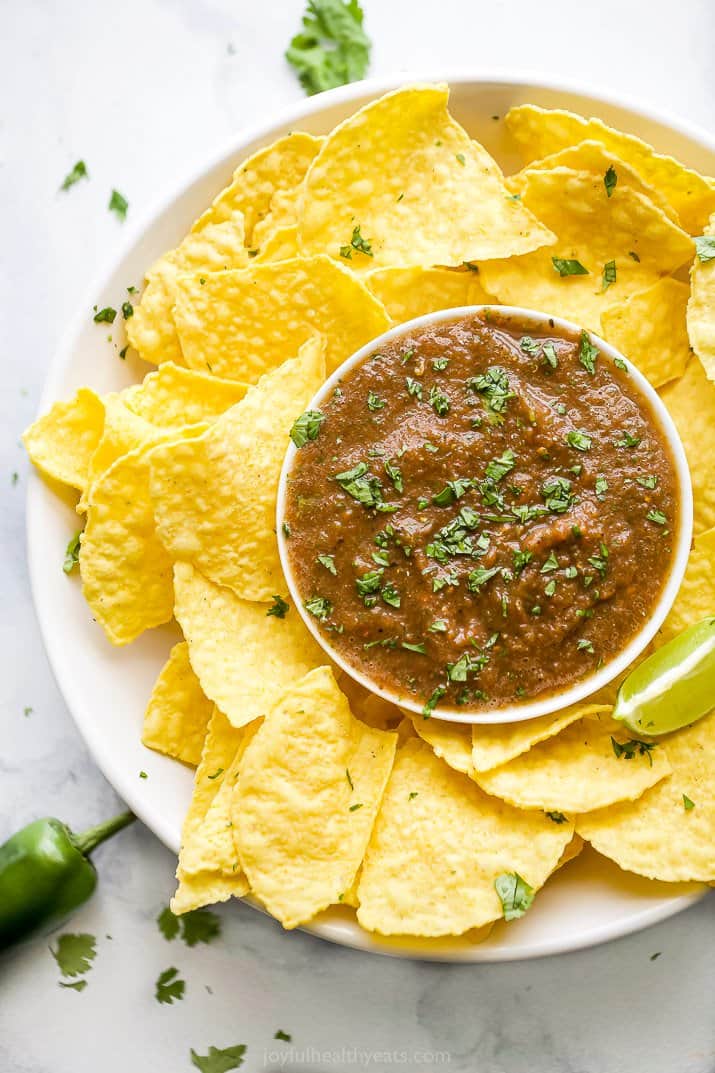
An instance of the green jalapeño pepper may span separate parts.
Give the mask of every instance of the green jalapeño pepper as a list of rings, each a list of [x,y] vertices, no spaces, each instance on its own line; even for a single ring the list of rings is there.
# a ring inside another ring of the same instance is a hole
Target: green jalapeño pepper
[[[125,812],[80,834],[73,833],[65,824],[54,818],[40,819],[26,826],[0,846],[0,951],[38,931],[47,931],[57,926],[90,897],[96,887],[97,873],[88,856],[98,845],[132,822],[135,818],[132,812]]]

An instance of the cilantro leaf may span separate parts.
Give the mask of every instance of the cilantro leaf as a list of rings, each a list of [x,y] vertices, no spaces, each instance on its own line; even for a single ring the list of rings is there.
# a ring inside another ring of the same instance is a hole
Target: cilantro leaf
[[[283,1041],[288,1042],[292,1042],[292,1035],[282,1030],[277,1030],[274,1036],[274,1039]]]
[[[50,948],[62,975],[68,977],[74,977],[82,975],[90,970],[96,954],[96,940],[95,936],[85,933],[76,934],[72,933],[64,933],[59,937],[56,948]]]
[[[246,1046],[242,1044],[221,1049],[210,1046],[207,1055],[203,1056],[197,1054],[192,1048],[190,1052],[192,1064],[203,1073],[225,1073],[238,1068],[243,1064],[243,1060],[246,1050]]]
[[[307,410],[296,419],[290,431],[290,437],[295,446],[300,449],[309,441],[313,441],[317,438],[322,424],[325,419],[325,415],[319,410]]]
[[[631,760],[637,756],[647,756],[651,767],[653,766],[652,751],[656,746],[657,742],[647,742],[637,739],[630,739],[624,742],[620,742],[611,735],[611,740],[613,751],[616,757]]]
[[[66,574],[70,574],[79,563],[81,529],[68,542],[63,563],[63,570]]]
[[[682,795],[683,805],[685,811],[689,811],[695,808],[695,803],[687,795],[683,793]]]
[[[78,160],[70,171],[65,177],[60,187],[60,191],[67,191],[81,179],[89,177],[86,165],[83,160]]]
[[[157,979],[155,987],[155,996],[158,1002],[162,1004],[173,1004],[174,1000],[179,1000],[183,998],[185,989],[185,981],[178,977],[178,969],[174,967],[170,967],[162,972]]]
[[[608,198],[612,196],[618,181],[617,173],[613,165],[610,165],[604,175],[604,184]]]
[[[192,947],[199,943],[209,943],[221,934],[221,920],[214,912],[204,908],[191,911],[181,915],[182,937],[187,946]]]
[[[583,266],[577,259],[565,259],[552,256],[551,260],[555,271],[562,277],[578,275],[584,275],[589,274],[588,269]]]
[[[592,376],[595,372],[595,361],[599,354],[598,348],[592,343],[588,334],[585,330],[582,330],[580,337],[579,362]]]
[[[698,260],[703,264],[715,259],[715,235],[704,235],[695,237],[694,239]]]
[[[585,432],[578,430],[572,430],[567,433],[566,438],[566,443],[577,450],[584,452],[589,451],[592,445],[592,439]]]
[[[67,982],[59,981],[59,986],[65,989],[70,989],[81,993],[87,986],[87,979],[82,978],[72,982]]]
[[[515,873],[503,873],[496,878],[494,885],[503,907],[504,919],[509,921],[523,916],[533,902],[535,891],[519,874]]]
[[[98,311],[96,307],[95,308],[93,319],[95,323],[108,323],[112,324],[116,318],[117,312],[114,308],[107,306]]]
[[[129,205],[127,199],[119,192],[113,188],[108,205],[108,210],[115,213],[120,220],[124,221],[126,217]]]
[[[358,0],[309,0],[301,31],[293,37],[285,55],[289,64],[295,68],[302,86],[308,95],[361,79],[366,73],[369,66],[371,43],[363,28],[363,11]]]
[[[316,596],[305,602],[304,606],[312,615],[322,622],[326,621],[333,612],[333,605],[327,598]]]
[[[157,918],[157,924],[162,934],[167,941],[171,941],[178,936],[180,928],[180,919],[171,910],[167,905],[159,914]]]
[[[363,238],[360,225],[356,225],[353,229],[352,236],[349,244],[341,246],[339,252],[341,257],[348,259],[352,259],[352,251],[355,250],[370,257],[374,256],[370,240]]]
[[[606,291],[608,287],[616,282],[617,278],[617,270],[615,260],[610,260],[604,264],[602,274],[602,291]]]
[[[273,603],[266,613],[267,616],[271,616],[283,619],[288,611],[290,606],[280,595],[272,595]]]
[[[315,560],[333,575],[337,577],[337,570],[335,566],[334,556],[324,553],[319,553]]]

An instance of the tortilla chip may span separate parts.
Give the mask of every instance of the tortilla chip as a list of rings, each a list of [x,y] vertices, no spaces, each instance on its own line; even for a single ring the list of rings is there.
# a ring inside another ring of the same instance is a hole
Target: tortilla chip
[[[214,421],[244,397],[248,386],[235,381],[224,380],[214,376],[166,362],[155,372],[146,375],[142,383],[121,394],[122,401],[131,412],[158,427],[167,428]]]
[[[187,642],[180,642],[174,646],[155,684],[144,718],[142,741],[145,746],[195,767],[199,763],[213,706],[203,693],[189,662]]]
[[[715,712],[664,739],[673,774],[632,803],[625,803],[577,817],[576,826],[579,834],[599,852],[615,861],[622,868],[651,878],[670,882],[715,880]],[[693,806],[686,809],[686,798]]]
[[[116,461],[93,485],[85,529],[81,538],[80,570],[84,595],[95,617],[113,644],[122,645],[131,642],[145,630],[171,620],[173,610],[172,562],[156,533],[153,509],[149,493],[149,465],[150,445],[135,449]],[[194,437],[204,431],[205,425],[186,427],[181,435]],[[164,434],[167,439],[178,434],[172,432]]]
[[[105,415],[102,435],[89,461],[85,491],[80,498],[77,509],[81,513],[86,511],[94,487],[99,478],[118,460],[137,448],[159,442],[167,431],[159,428],[130,410],[126,404],[126,396],[121,392],[107,394],[103,399]]]
[[[146,286],[132,316],[126,322],[127,338],[143,360],[156,364],[168,361],[178,364],[184,364],[172,313],[175,300],[177,282],[182,274],[195,271],[204,273],[246,266],[248,262],[248,254],[244,246],[244,222],[241,212],[236,210],[231,217],[219,223],[208,222],[202,217],[178,247],[158,259],[146,273]]]
[[[689,294],[688,286],[671,278],[664,278],[645,290],[634,293],[624,301],[605,309],[601,315],[601,335],[636,366],[656,388],[684,374],[690,355],[690,347],[685,325],[685,318]]]
[[[528,172],[549,170],[559,167],[567,167],[578,171],[585,170],[599,174],[602,180],[610,167],[616,172],[616,188],[621,190],[624,184],[646,196],[674,222],[679,223],[677,214],[661,191],[643,181],[638,172],[600,142],[592,140],[588,140],[567,147],[546,157],[530,162],[527,168],[507,178],[506,185],[513,193],[520,193],[523,186],[524,177]]]
[[[267,614],[270,608],[265,604],[240,600],[228,589],[213,584],[187,563],[176,563],[174,568],[175,614],[188,643],[191,663],[205,694],[219,706],[234,726],[243,726],[269,711],[284,688],[322,662],[323,656],[293,606],[282,618]]]
[[[228,869],[223,868],[226,846],[223,840],[213,854],[205,834],[206,820],[227,776],[228,770],[233,767],[246,731],[234,728],[220,711],[214,707],[194,782],[192,800],[183,825],[177,876],[179,886],[171,904],[172,912],[180,914],[203,905],[226,900],[233,895],[240,897],[248,892],[248,884],[234,852]],[[227,828],[228,838],[232,840],[231,829]],[[231,822],[227,811],[224,822]]]
[[[56,402],[47,413],[38,418],[22,435],[23,442],[33,464],[48,477],[83,492],[87,486],[90,459],[100,440],[104,426],[105,412],[102,400],[89,388],[80,388],[68,402]]]
[[[685,574],[673,606],[657,636],[658,644],[665,643],[690,626],[715,613],[715,527],[696,536],[688,561]]]
[[[556,245],[516,258],[480,264],[482,283],[501,303],[525,306],[569,319],[596,332],[600,331],[601,314],[605,308],[652,284],[681,265],[693,255],[693,241],[645,197],[628,187],[617,187],[613,197],[608,197],[602,176],[561,167],[547,171],[535,171],[525,174],[522,201],[557,234]],[[589,272],[585,275],[559,276],[551,257],[577,260]],[[601,279],[604,265],[615,260],[617,280],[604,291]]]
[[[691,346],[700,360],[709,380],[715,380],[715,259],[703,262],[696,256],[691,271],[691,295],[687,310],[687,330]],[[711,218],[709,225],[705,230],[706,234],[715,235],[715,213]]]
[[[573,814],[603,807],[619,801],[636,799],[647,789],[669,774],[670,768],[665,749],[659,744],[643,755],[638,753],[629,761],[624,755],[616,756],[611,737],[620,743],[625,740],[622,726],[609,719],[584,718],[568,726],[555,736],[534,746],[527,752],[500,767],[475,774],[474,778],[485,791],[498,797],[521,809],[537,809]]]
[[[516,141],[526,161],[537,159],[584,141],[597,141],[637,171],[643,181],[659,191],[677,213],[683,228],[693,234],[700,234],[709,216],[715,209],[715,188],[711,180],[687,168],[671,157],[656,153],[651,146],[636,137],[611,128],[597,118],[586,118],[563,110],[548,110],[532,105],[521,105],[511,109],[505,119],[507,128]]]
[[[174,314],[186,362],[191,368],[209,371],[218,376],[254,383],[266,372],[276,368],[286,357],[296,354],[300,346],[316,333],[325,335],[327,342],[326,360],[329,373],[362,345],[389,328],[390,321],[383,307],[349,270],[325,257],[313,257],[256,265],[244,270],[223,272],[205,276],[186,276],[179,283]]]
[[[420,716],[414,716],[410,718],[414,729],[421,739],[431,746],[435,754],[452,768],[465,774],[471,774],[473,770],[472,759],[472,725],[455,723],[433,718],[426,719]]]
[[[281,226],[289,221],[286,200],[299,186],[324,139],[301,132],[291,132],[270,145],[259,150],[237,167],[230,185],[221,192],[201,219],[205,223],[220,223],[230,219],[236,211],[243,213],[246,245],[254,247],[254,228],[270,214],[275,213],[271,226]]]
[[[358,890],[358,920],[366,929],[380,933],[431,936],[459,934],[501,918],[504,912],[493,883],[500,874],[516,872],[534,888],[540,888],[557,865],[574,832],[572,823],[555,824],[542,813],[521,811],[483,793],[472,780],[441,762],[426,743],[414,738],[399,749],[364,860]]]
[[[554,736],[571,724],[582,718],[608,711],[612,705],[581,702],[554,713],[515,723],[486,725],[476,724],[471,727],[472,765],[477,772],[489,771],[525,753],[535,745]]]
[[[575,834],[565,848],[556,866],[555,871],[561,868],[572,860],[578,857],[582,851],[585,843],[579,835]]]
[[[395,323],[401,323],[437,310],[488,303],[492,300],[482,287],[478,273],[471,271],[458,271],[441,268],[389,268],[379,269],[366,275],[364,281],[372,293],[380,300]]]
[[[267,601],[285,587],[274,532],[278,482],[292,424],[303,411],[325,378],[324,346],[317,336],[303,345],[299,355],[263,377],[244,399],[220,418],[202,438],[187,442],[176,442],[152,453],[150,488],[159,536],[174,559],[192,563],[209,580],[230,587],[241,599]]]
[[[715,441],[715,385],[708,380],[699,359],[691,359],[682,378],[665,386],[660,392],[661,397],[674,421],[686,452],[693,490],[694,504],[694,531],[696,535],[715,526],[715,483],[712,472],[713,448]]]
[[[255,259],[255,264],[295,259],[299,254],[297,239],[297,229],[295,224],[289,226],[278,228],[268,234]]]
[[[293,928],[311,919],[327,906],[338,902],[349,888],[360,866],[393,762],[397,735],[367,727],[353,717],[329,667],[318,667],[287,689],[256,733],[245,752],[233,800],[234,833],[243,869],[255,894],[285,928]]]
[[[390,265],[459,266],[464,262],[525,253],[554,240],[548,230],[506,190],[500,169],[482,146],[475,142],[447,112],[449,89],[443,84],[414,86],[397,90],[364,107],[333,130],[308,171],[298,222],[298,247],[306,253],[327,253],[359,272]],[[369,253],[358,249],[360,238],[369,245]]]

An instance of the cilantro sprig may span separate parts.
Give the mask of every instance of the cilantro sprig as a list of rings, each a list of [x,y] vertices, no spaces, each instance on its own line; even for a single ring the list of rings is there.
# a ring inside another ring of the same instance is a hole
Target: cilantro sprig
[[[301,31],[293,37],[285,55],[289,64],[293,66],[306,93],[310,95],[363,78],[369,66],[371,42],[363,27],[364,13],[358,0],[309,0]]]

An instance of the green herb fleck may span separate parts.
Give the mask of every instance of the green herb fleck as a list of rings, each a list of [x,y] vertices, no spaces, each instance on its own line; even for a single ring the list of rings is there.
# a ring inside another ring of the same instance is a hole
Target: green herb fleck
[[[300,449],[310,441],[316,440],[326,416],[320,410],[307,410],[296,419],[290,431],[290,437],[295,446]]]
[[[576,259],[565,259],[552,256],[551,260],[555,271],[562,277],[573,276],[577,276],[589,274],[588,270]]]
[[[184,997],[185,985],[185,981],[178,977],[178,969],[174,967],[170,967],[162,972],[157,979],[155,987],[155,997],[159,1003],[172,1005],[175,1000],[179,1000]]]
[[[597,347],[592,343],[588,333],[582,329],[580,336],[579,363],[592,375],[595,373],[595,362],[599,354]]]
[[[108,210],[115,213],[120,220],[124,221],[126,217],[129,205],[125,197],[115,189],[113,188],[108,205]]]
[[[604,175],[604,184],[608,198],[611,197],[617,184],[617,173],[613,165],[610,165]]]
[[[502,905],[505,920],[509,921],[523,916],[533,902],[535,891],[518,873],[503,873],[496,878],[494,885]]]
[[[305,602],[304,606],[315,618],[322,622],[326,621],[333,612],[333,604],[326,598],[316,596]]]
[[[69,541],[66,548],[63,564],[63,570],[66,574],[70,574],[79,563],[80,543],[81,531],[78,531]]]
[[[279,595],[273,595],[272,597],[273,603],[266,613],[267,617],[273,616],[281,619],[285,618],[286,614],[289,609],[289,604]]]

